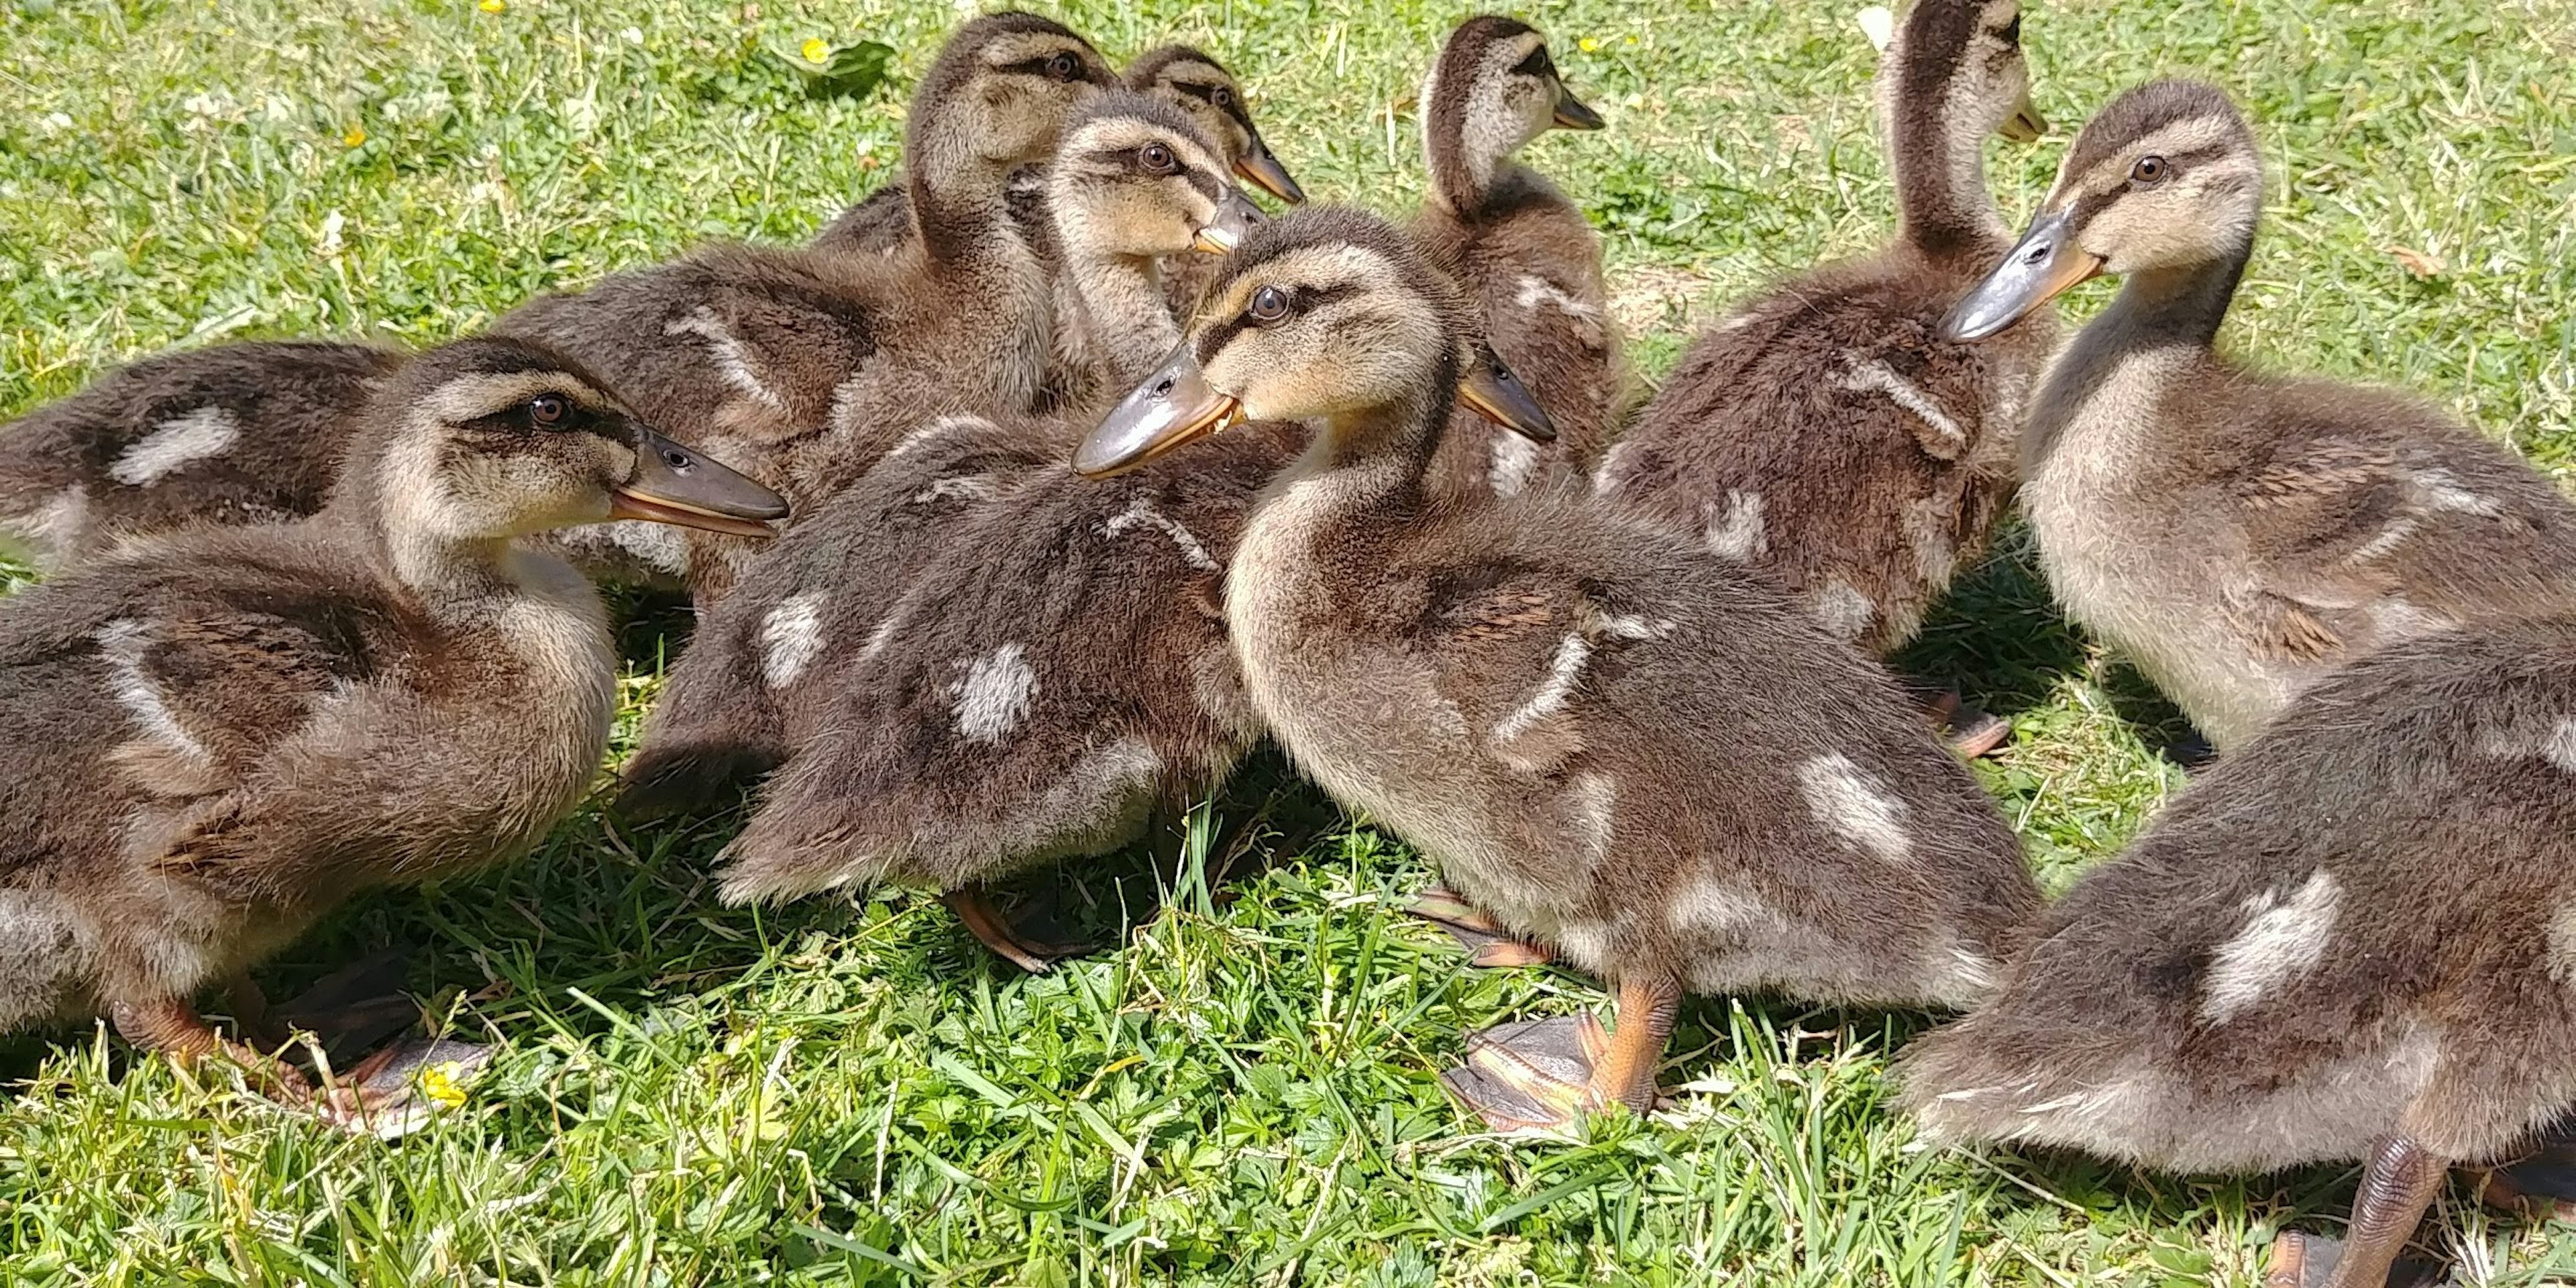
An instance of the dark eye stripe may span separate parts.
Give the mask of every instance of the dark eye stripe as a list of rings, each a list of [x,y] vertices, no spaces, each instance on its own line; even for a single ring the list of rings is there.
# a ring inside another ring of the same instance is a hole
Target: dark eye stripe
[[[1551,73],[1552,69],[1548,51],[1542,46],[1533,51],[1511,70],[1514,74],[1530,76],[1543,76]]]

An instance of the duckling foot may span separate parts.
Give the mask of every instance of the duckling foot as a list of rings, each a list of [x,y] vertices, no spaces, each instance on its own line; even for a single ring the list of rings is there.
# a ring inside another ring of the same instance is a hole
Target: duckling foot
[[[1469,1036],[1467,1064],[1442,1076],[1446,1088],[1495,1130],[1509,1134],[1563,1130],[1586,1113],[1622,1103],[1641,1116],[1650,1112],[1656,1101],[1655,1071],[1676,1018],[1681,992],[1676,982],[1633,979],[1620,982],[1616,1034],[1606,1036],[1590,1014],[1502,1025]]]
[[[1554,960],[1553,950],[1517,939],[1492,918],[1444,886],[1434,886],[1424,891],[1405,911],[1435,924],[1465,946],[1471,953],[1471,965],[1483,968],[1507,968],[1548,964]]]
[[[1038,940],[993,908],[984,892],[976,890],[958,890],[946,892],[941,898],[972,934],[992,951],[1031,973],[1044,973],[1058,960],[1079,955],[1088,950],[1088,945]]]
[[[1564,1129],[1589,1108],[1587,1090],[1591,1075],[1609,1049],[1610,1038],[1594,1016],[1584,1014],[1500,1025],[1469,1035],[1466,1063],[1443,1074],[1442,1083],[1454,1097],[1496,1131],[1513,1135]]]
[[[421,1008],[403,988],[412,954],[410,948],[395,946],[373,952],[324,977],[304,993],[275,1009],[276,1027],[311,1032],[334,1059],[373,1049],[421,1019]]]
[[[2342,1240],[2296,1231],[2282,1231],[2275,1240],[2263,1283],[2264,1288],[2328,1288],[2342,1259],[2345,1246]],[[2446,1282],[2437,1264],[2425,1258],[2401,1258],[2389,1271],[2384,1288],[2432,1288]]]
[[[413,1038],[382,1048],[313,1095],[312,1106],[318,1118],[351,1133],[392,1140],[421,1129],[443,1105],[462,1102],[460,1087],[491,1060],[491,1047],[441,1038]]]
[[[1936,726],[1944,730],[1955,753],[1963,760],[1974,760],[1998,750],[2011,736],[2010,722],[1969,704],[1954,690],[1944,690],[1925,700],[1925,711]]]
[[[2538,1149],[2519,1161],[2484,1171],[2479,1196],[2488,1205],[2539,1220],[2576,1221],[2576,1116],[2554,1124],[2544,1135]]]

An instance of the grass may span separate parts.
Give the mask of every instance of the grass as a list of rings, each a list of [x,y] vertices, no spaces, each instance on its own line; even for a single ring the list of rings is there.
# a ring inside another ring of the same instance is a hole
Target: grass
[[[1079,882],[1091,922],[1135,921],[1124,945],[1035,979],[998,967],[933,903],[898,893],[764,913],[718,908],[706,874],[729,824],[628,833],[585,811],[527,862],[434,889],[365,898],[263,972],[280,995],[380,944],[416,946],[410,981],[449,1028],[501,1048],[465,1109],[395,1146],[340,1138],[84,1031],[0,1045],[0,1279],[11,1283],[1020,1284],[2252,1284],[2272,1229],[2341,1219],[2349,1170],[2239,1179],[2149,1177],[2066,1158],[1921,1152],[1883,1107],[1887,1055],[1932,1020],[1704,998],[1687,1007],[1664,1077],[1685,1089],[1651,1125],[1605,1119],[1580,1144],[1510,1145],[1472,1134],[1434,1082],[1468,1030],[1506,1016],[1601,1005],[1583,981],[1543,972],[1478,973],[1394,908],[1426,875],[1409,850],[1278,782],[1275,768],[1215,812],[1221,834],[1178,871]],[[586,0],[114,3],[0,2],[0,415],[70,392],[114,361],[227,336],[366,333],[420,345],[475,327],[533,292],[666,257],[710,236],[800,239],[897,160],[901,95],[958,9],[927,4]],[[2576,12],[2555,0],[2255,0],[2185,5],[2035,4],[2025,24],[2051,144],[1994,155],[2006,210],[2026,211],[2087,108],[2146,75],[2189,70],[2227,84],[2256,116],[2275,186],[2230,340],[2268,362],[2412,386],[2512,442],[2554,476],[2576,469],[2576,100],[2560,93]],[[1593,211],[1641,368],[1662,371],[1697,318],[1775,274],[1874,243],[1892,215],[1869,113],[1870,54],[1843,6],[1576,2],[1531,11],[1611,131],[1546,139],[1530,155]],[[2156,750],[2179,731],[2169,709],[2050,614],[2025,550],[2007,542],[1909,656],[2018,716],[2015,746],[1982,769],[2052,886],[2117,848],[2182,777]],[[1408,1],[1083,4],[1063,13],[1117,57],[1173,35],[1205,42],[1246,74],[1269,138],[1313,193],[1400,208],[1419,187],[1411,91],[1451,12]],[[2576,1238],[2450,1201],[2425,1236],[2486,1282],[2526,1285],[2576,1277]],[[866,100],[806,99],[756,51],[864,34],[900,50],[892,91]],[[618,750],[653,685],[648,618]],[[2439,262],[2418,277],[2391,247]]]

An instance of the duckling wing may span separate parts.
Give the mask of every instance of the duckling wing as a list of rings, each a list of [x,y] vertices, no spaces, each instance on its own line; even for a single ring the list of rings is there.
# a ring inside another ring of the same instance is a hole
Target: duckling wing
[[[2282,657],[2324,658],[2446,624],[2563,601],[2576,587],[2576,512],[2544,480],[2494,445],[2424,409],[2394,401],[2389,407],[2285,413],[2274,425],[2276,447],[2235,481],[2235,502],[2253,578],[2236,603],[2241,630]],[[2367,409],[2381,414],[2375,428],[2355,431]]]

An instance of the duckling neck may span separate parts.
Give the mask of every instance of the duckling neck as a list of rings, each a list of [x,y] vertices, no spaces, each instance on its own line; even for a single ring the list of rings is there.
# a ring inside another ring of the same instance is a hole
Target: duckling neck
[[[2024,432],[2023,459],[2025,478],[2036,474],[2068,438],[2083,438],[2088,453],[2116,447],[2153,430],[2152,400],[2179,364],[2208,360],[2245,265],[2244,256],[2217,265],[2132,273],[2110,307],[2086,326],[2051,365]]]
[[[1458,219],[1473,220],[1484,210],[1500,179],[1511,169],[1509,158],[1517,143],[1502,136],[1500,129],[1471,112],[1463,98],[1452,101],[1435,83],[1425,93],[1424,150],[1430,181],[1430,198],[1435,207]]]
[[[1989,254],[2009,243],[2009,232],[1995,207],[1986,182],[1982,149],[1987,131],[1974,127],[1978,115],[1954,69],[1927,59],[1900,58],[1881,97],[1904,240],[1929,255]]]
[[[1123,387],[1141,379],[1176,348],[1181,338],[1163,289],[1159,262],[1153,257],[1068,251],[1064,280],[1071,286],[1067,306],[1075,321],[1070,337],[1083,347],[1080,365],[1088,365],[1102,384],[1123,392]]]
[[[1427,494],[1426,477],[1438,447],[1440,431],[1449,419],[1451,399],[1445,393],[1419,395],[1395,404],[1330,417],[1281,480],[1289,489],[1305,482],[1329,482],[1346,504],[1395,515],[1409,515],[1420,510]]]

